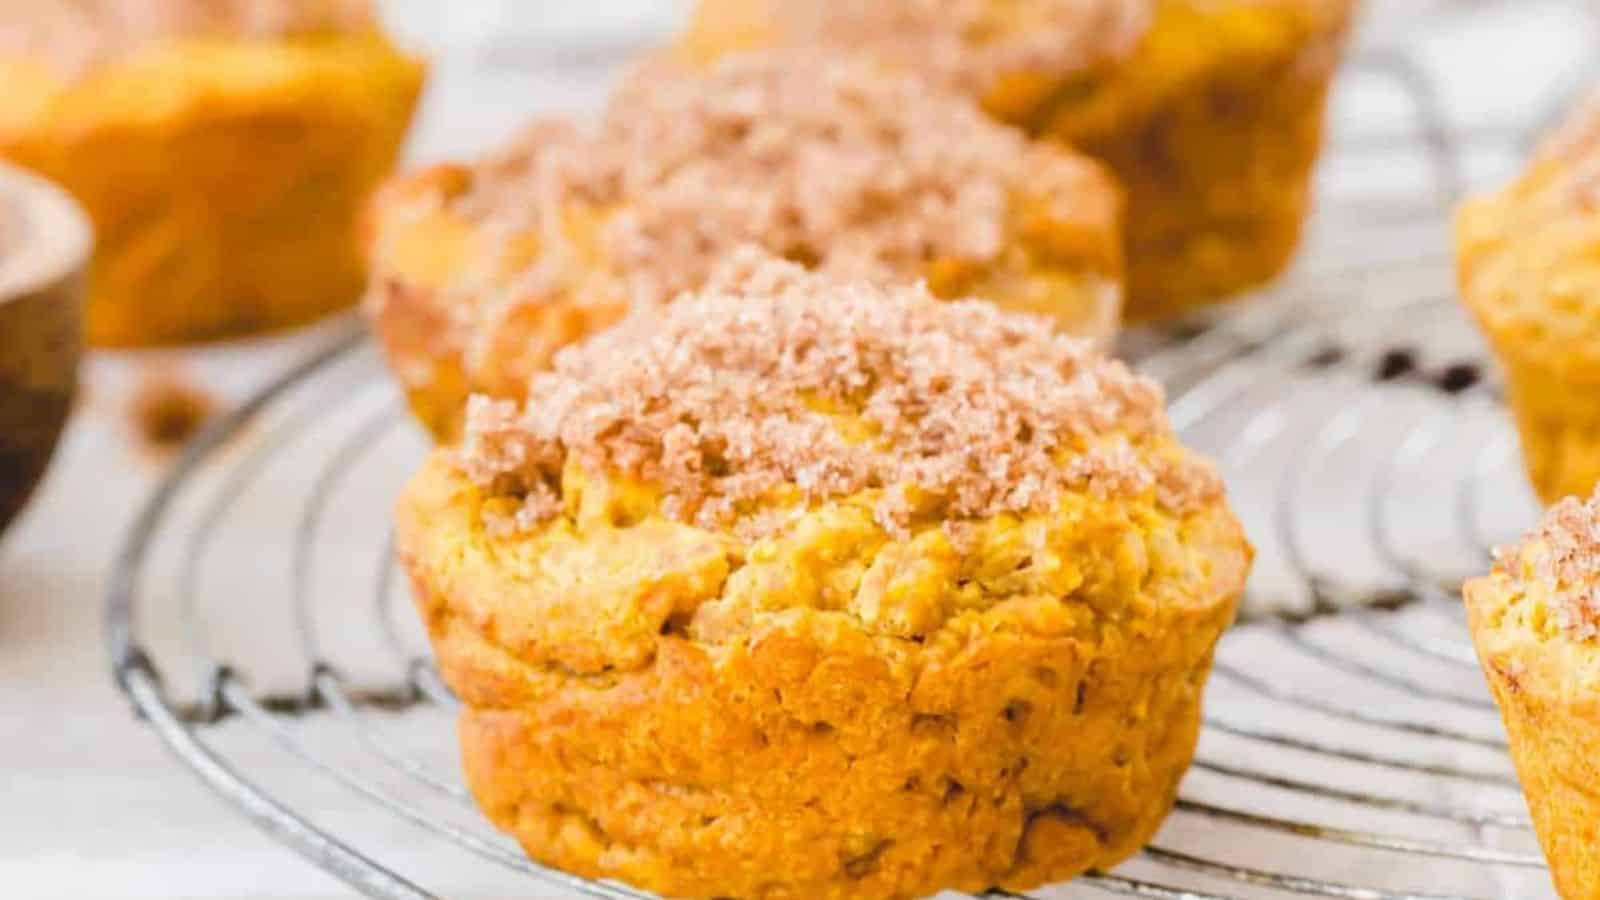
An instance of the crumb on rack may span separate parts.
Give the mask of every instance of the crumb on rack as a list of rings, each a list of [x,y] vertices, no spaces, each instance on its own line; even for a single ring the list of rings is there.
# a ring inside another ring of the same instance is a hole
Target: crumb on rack
[[[130,417],[140,444],[147,449],[160,453],[170,453],[184,446],[210,418],[216,409],[216,401],[211,393],[187,380],[180,373],[168,368],[157,368],[142,375],[130,401]]]

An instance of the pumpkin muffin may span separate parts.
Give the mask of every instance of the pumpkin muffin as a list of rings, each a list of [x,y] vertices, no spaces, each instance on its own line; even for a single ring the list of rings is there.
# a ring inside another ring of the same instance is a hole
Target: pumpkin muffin
[[[1216,640],[1231,620],[1252,556],[1211,465],[1178,444],[1164,419],[1160,389],[1045,321],[976,301],[938,302],[921,287],[838,281],[785,262],[738,258],[703,289],[558,355],[554,369],[531,379],[528,405],[474,396],[460,448],[437,450],[398,503],[398,543],[443,674],[465,704],[458,723],[468,784],[485,813],[538,860],[588,877],[620,879],[667,896],[763,898],[896,898],[999,886],[1019,890],[1117,864],[1149,838],[1168,811],[1195,747],[1203,688]]]
[[[1286,265],[1295,250],[1310,200],[1310,174],[1321,147],[1326,96],[1356,4],[1355,0],[915,0],[785,2],[781,0],[702,0],[679,47],[686,57],[702,60],[753,47],[808,44],[847,48],[908,68],[973,96],[993,115],[1037,135],[1064,141],[1106,161],[1127,188],[1128,317],[1134,321],[1169,316],[1268,281]]]
[[[70,189],[85,206],[99,232],[85,322],[89,341],[102,346],[150,345],[214,338],[294,325],[356,302],[365,282],[356,223],[368,195],[396,158],[422,84],[423,65],[395,49],[380,33],[365,0],[92,0],[6,4],[0,15],[0,156],[44,173]]]
[[[594,123],[538,122],[502,153],[471,166],[446,166],[401,179],[382,194],[374,216],[374,281],[368,306],[380,339],[420,421],[443,440],[454,437],[470,390],[514,399],[558,349],[617,322],[631,307],[656,305],[701,285],[715,261],[749,243],[817,270],[883,280],[926,280],[936,296],[980,295],[1006,307],[1051,315],[1066,331],[1110,338],[1121,302],[1120,192],[1097,164],[1061,149],[1033,146],[1020,135],[988,120],[968,101],[870,63],[802,50],[753,55],[697,70],[657,61],[631,74]]]
[[[1518,775],[1558,892],[1570,900],[1600,897],[1600,495],[1599,491],[1587,502],[1568,497],[1548,510],[1541,524],[1518,545],[1500,550],[1492,574],[1467,583],[1464,596],[1480,663],[1504,718]]]
[[[1525,465],[1536,491],[1548,504],[1567,496],[1587,496],[1600,480],[1600,99],[1592,99],[1542,145],[1520,176],[1511,185],[1463,204],[1456,221],[1457,269],[1461,296],[1477,320],[1507,376],[1508,400],[1520,431]]]

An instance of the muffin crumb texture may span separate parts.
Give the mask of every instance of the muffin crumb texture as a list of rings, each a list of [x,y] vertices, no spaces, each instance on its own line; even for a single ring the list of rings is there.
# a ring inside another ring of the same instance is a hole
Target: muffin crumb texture
[[[585,470],[660,484],[668,516],[707,527],[728,524],[759,500],[790,484],[810,503],[871,490],[883,492],[875,511],[880,525],[902,535],[914,514],[931,506],[955,520],[1041,510],[1069,486],[1116,498],[1155,489],[1163,506],[1181,514],[1216,499],[1221,490],[1210,468],[1182,459],[1142,456],[1137,448],[1166,431],[1160,389],[1079,339],[1054,334],[1042,318],[1005,314],[976,301],[939,304],[922,288],[842,284],[748,249],[723,269],[699,295],[681,299],[660,316],[643,316],[558,357],[554,371],[534,376],[526,408],[477,396],[470,404],[461,460],[479,486],[526,496],[518,518],[524,524],[544,521],[560,513],[559,478],[569,459]],[[746,526],[771,527],[775,522],[747,519]]]
[[[715,274],[708,287],[562,354],[553,371],[532,379],[526,405],[478,400],[463,448],[436,450],[397,506],[397,544],[442,674],[464,703],[459,727],[466,780],[485,814],[538,860],[588,877],[617,878],[666,896],[818,900],[910,898],[946,890],[1025,889],[1117,864],[1148,840],[1170,808],[1198,737],[1200,701],[1215,642],[1232,617],[1251,553],[1208,465],[1177,444],[1162,416],[1157,387],[1038,321],[978,303],[937,301],[921,289],[842,281],[746,253]]]
[[[1518,544],[1496,549],[1497,567],[1521,584],[1524,593],[1532,583],[1546,599],[1557,626],[1574,640],[1590,641],[1600,638],[1600,490],[1586,502],[1574,497],[1566,498],[1547,510],[1540,524]]]

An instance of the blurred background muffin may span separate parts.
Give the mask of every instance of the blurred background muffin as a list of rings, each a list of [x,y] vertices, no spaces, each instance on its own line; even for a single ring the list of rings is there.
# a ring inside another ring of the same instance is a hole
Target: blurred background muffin
[[[1505,722],[1511,753],[1533,822],[1560,896],[1573,900],[1600,897],[1600,495],[1585,502],[1569,497],[1549,509],[1541,523],[1518,544],[1500,550],[1492,572],[1464,587],[1469,623],[1482,668]]]
[[[382,192],[373,217],[371,315],[381,340],[419,418],[441,439],[454,435],[469,390],[519,398],[528,377],[563,347],[619,320],[632,306],[657,304],[700,285],[718,258],[747,243],[814,269],[887,281],[925,279],[938,296],[977,295],[1005,307],[1046,314],[1067,331],[1107,340],[1114,331],[1121,305],[1120,193],[1100,165],[1058,146],[1033,143],[984,117],[970,102],[868,61],[802,50],[751,54],[700,69],[658,61],[630,75],[593,123],[538,122],[508,148],[472,166],[446,165],[403,178]]]
[[[89,225],[79,209],[65,193],[41,180],[0,162],[0,533],[20,510],[45,470],[72,404],[79,356],[83,278],[91,245]]]
[[[86,206],[99,234],[86,320],[88,340],[100,346],[133,346],[214,338],[294,325],[356,302],[365,281],[355,226],[368,194],[396,158],[421,87],[424,65],[394,48],[380,32],[365,0],[92,0],[88,2],[8,4],[0,16],[0,156],[59,180]]]
[[[747,48],[781,44],[819,44],[858,50],[963,89],[1001,120],[1081,148],[1108,163],[1127,189],[1128,318],[1142,320],[1171,315],[1260,284],[1278,274],[1293,256],[1308,209],[1312,168],[1321,148],[1325,102],[1357,0],[921,0],[829,0],[795,4],[780,0],[702,0],[679,47],[688,57],[704,59]]]
[[[1507,375],[1508,400],[1520,431],[1525,467],[1538,494],[1547,504],[1568,496],[1587,496],[1600,480],[1600,100],[1589,100],[1542,145],[1515,182],[1463,204],[1456,218],[1457,271],[1461,296],[1485,334]]]
[[[1146,842],[1168,811],[1195,748],[1202,692],[1216,641],[1232,617],[1252,556],[1211,464],[1179,445],[1166,424],[1160,388],[1038,317],[1006,313],[985,302],[939,302],[921,288],[838,281],[785,262],[741,256],[702,290],[571,349],[530,383],[528,404],[473,397],[462,447],[436,450],[399,501],[397,542],[442,673],[464,704],[459,725],[466,779],[484,812],[538,860],[587,877],[618,878],[668,896],[872,898],[1033,886],[1116,864]]]

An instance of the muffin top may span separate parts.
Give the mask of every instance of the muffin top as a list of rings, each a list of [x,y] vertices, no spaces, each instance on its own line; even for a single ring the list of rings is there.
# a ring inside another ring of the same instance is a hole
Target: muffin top
[[[1025,0],[1000,4],[989,0],[827,0],[802,4],[777,0],[743,0],[750,20],[778,43],[812,44],[866,51],[895,65],[911,67],[941,83],[966,92],[981,92],[1008,75],[1024,72],[1046,72],[1059,75],[1090,69],[1101,63],[1128,55],[1149,26],[1156,6],[1153,0]]]
[[[1587,97],[1540,145],[1533,160],[1533,166],[1552,165],[1555,175],[1557,197],[1572,206],[1587,211],[1593,211],[1600,202],[1600,94]]]
[[[1556,626],[1575,641],[1594,641],[1600,638],[1600,490],[1588,500],[1569,497],[1551,507],[1536,528],[1515,545],[1497,549],[1495,571],[1508,579],[1519,595],[1541,597]]]
[[[1047,510],[1068,490],[1104,498],[1145,497],[1179,516],[1218,499],[1222,490],[1213,469],[1172,441],[1159,387],[1104,356],[1085,340],[1054,334],[1045,319],[1003,312],[978,301],[939,302],[921,287],[842,281],[748,250],[721,266],[704,290],[649,313],[638,314],[613,331],[558,354],[554,370],[532,378],[526,407],[476,396],[470,405],[459,463],[470,479],[490,493],[522,498],[513,524],[526,528],[561,515],[572,498],[561,491],[573,467],[597,480],[645,485],[665,517],[756,538],[817,503],[852,496],[872,496],[874,517],[888,533],[904,535],[918,521],[955,522]]]
[[[369,27],[376,21],[369,0],[79,0],[64,2],[9,2],[0,18],[0,54],[38,58],[67,73],[78,74],[149,46],[176,39],[209,38],[278,39],[297,35],[357,30]]]
[[[1464,298],[1501,355],[1523,364],[1584,379],[1600,362],[1600,226],[1600,94],[1582,103],[1542,142],[1517,178],[1505,186],[1467,200],[1458,212],[1455,224],[1458,274]]]
[[[699,70],[662,61],[645,64],[621,85],[597,121],[587,125],[555,121],[538,123],[505,152],[479,165],[467,189],[448,202],[459,216],[507,235],[538,234],[541,252],[504,298],[513,303],[533,302],[570,290],[574,271],[591,276],[595,267],[571,264],[586,255],[572,234],[593,220],[606,277],[619,283],[583,292],[622,294],[636,303],[658,303],[702,284],[716,260],[747,242],[816,269],[853,277],[919,277],[936,258],[981,265],[1002,254],[1016,194],[1037,198],[1037,218],[1111,232],[1119,200],[1099,168],[1088,160],[1030,143],[1019,134],[988,120],[969,102],[867,62],[814,51],[794,50],[741,56]]]

